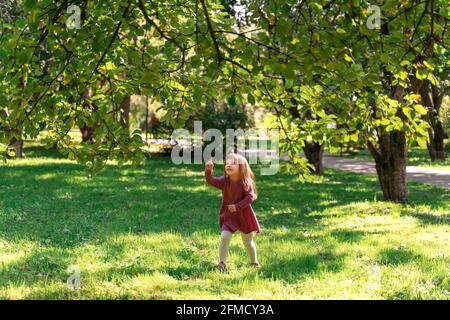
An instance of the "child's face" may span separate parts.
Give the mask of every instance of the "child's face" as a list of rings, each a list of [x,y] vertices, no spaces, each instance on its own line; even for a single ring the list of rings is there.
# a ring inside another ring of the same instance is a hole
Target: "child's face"
[[[228,176],[235,177],[239,177],[239,167],[238,160],[234,158],[231,157],[226,159],[225,170],[225,171]]]

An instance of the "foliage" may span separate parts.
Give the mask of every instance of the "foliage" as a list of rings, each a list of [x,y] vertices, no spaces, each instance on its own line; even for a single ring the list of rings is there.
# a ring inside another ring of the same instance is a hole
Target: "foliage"
[[[218,97],[231,86],[225,78],[221,80],[222,86],[213,85],[213,80],[217,78],[218,68],[224,67],[225,61],[212,50],[213,42],[207,31],[212,20],[224,29],[232,25],[232,19],[222,15],[209,16],[207,12],[219,9],[218,3],[212,2],[189,6],[180,5],[168,6],[163,3],[108,1],[74,1],[61,2],[47,1],[27,1],[23,4],[28,19],[18,19],[14,25],[3,23],[0,54],[4,62],[0,74],[3,89],[0,98],[0,106],[11,106],[11,116],[2,120],[2,127],[12,127],[22,129],[27,138],[35,138],[43,128],[49,129],[48,144],[57,143],[58,147],[70,157],[90,166],[94,173],[103,167],[107,159],[138,162],[143,160],[141,131],[137,130],[130,134],[121,126],[119,121],[120,103],[126,95],[144,94],[164,103],[167,110],[165,120],[173,126],[179,126],[188,119],[190,109],[202,101],[204,88],[208,88],[205,93]],[[96,143],[77,146],[67,133],[74,125],[81,126],[99,123],[94,132]],[[66,28],[67,5],[77,4],[82,10],[82,26],[79,30]],[[0,140],[6,142],[11,140],[13,132],[1,130]],[[91,97],[83,96],[84,91],[95,87],[95,94]],[[17,86],[20,81],[25,82],[25,90],[20,90]],[[85,106],[90,104],[97,105],[95,112]],[[184,18],[195,14],[195,19]]]
[[[425,145],[427,124],[420,116],[426,112],[419,102],[417,88],[424,80],[435,81],[433,59],[441,57],[447,52],[449,11],[448,0],[408,1],[332,1],[326,0],[304,1],[285,0],[280,2],[248,0],[240,2],[246,13],[244,19],[237,24],[228,0],[224,9],[220,1],[191,0],[170,5],[162,1],[44,1],[24,1],[27,18],[18,20],[13,24],[3,24],[0,52],[4,64],[0,72],[0,80],[4,89],[0,95],[0,107],[11,106],[12,116],[1,120],[4,126],[22,129],[27,137],[36,137],[43,128],[49,128],[49,143],[55,143],[72,158],[89,165],[96,171],[109,159],[138,162],[142,160],[142,138],[139,130],[130,134],[119,125],[118,116],[123,97],[132,94],[145,94],[163,103],[167,114],[162,120],[174,127],[181,127],[202,103],[212,98],[220,101],[233,95],[238,103],[260,103],[283,119],[290,108],[312,112],[313,118],[299,128],[290,123],[285,127],[282,147],[294,158],[305,139],[321,140],[333,145],[349,138],[358,143],[377,143],[377,135],[392,132],[403,132],[409,140]],[[96,144],[77,147],[66,133],[75,125],[81,126],[95,121],[101,122],[96,131]],[[81,29],[68,29],[65,24],[68,17],[67,5],[78,4],[82,13]],[[373,3],[381,8],[381,24],[374,29],[366,23],[372,19],[369,7]],[[0,139],[4,144],[14,134],[1,130]],[[82,97],[85,88],[95,88],[95,94],[90,98]],[[98,106],[96,113],[84,107],[86,100]],[[307,167],[302,161],[294,159],[300,172]],[[21,80],[25,83],[24,91],[17,87]]]
[[[238,105],[234,97],[230,97],[226,101],[221,103],[214,99],[210,99],[206,104],[195,111],[190,119],[189,128],[193,128],[193,121],[202,121],[202,129],[205,130],[212,128],[218,129],[224,134],[226,133],[226,129],[246,129],[253,126],[254,123],[250,113],[249,107],[244,105]]]
[[[140,124],[140,129],[144,132],[148,131],[152,138],[170,138],[173,128],[168,124],[160,120],[155,113],[152,112],[149,116],[148,123],[146,124],[145,122],[146,118],[143,118]]]
[[[445,98],[442,106],[440,110],[440,114],[439,115],[444,127],[447,133],[448,132],[450,131],[450,100],[448,96],[446,100]]]
[[[2,22],[12,24],[19,18],[23,15],[23,13],[21,9],[21,7],[17,2],[16,0],[5,0],[1,2],[0,3],[0,22]]]

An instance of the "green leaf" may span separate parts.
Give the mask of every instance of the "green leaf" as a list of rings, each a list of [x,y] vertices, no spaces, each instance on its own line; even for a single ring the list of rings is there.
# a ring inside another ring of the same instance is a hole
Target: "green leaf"
[[[193,96],[194,100],[196,103],[196,104],[200,104],[202,99],[203,91],[202,93],[202,88],[199,86],[195,86],[194,88],[194,92]]]
[[[428,113],[426,112],[428,112],[426,108],[425,108],[420,104],[416,104],[414,105],[413,106],[413,107],[416,111],[417,112],[421,115],[424,115]]]
[[[154,72],[152,71],[146,71],[143,75],[141,79],[142,84],[143,83],[150,84],[154,81],[156,77]]]
[[[439,15],[448,19],[450,19],[450,6],[445,7],[441,8],[440,12],[439,10]]]
[[[214,62],[213,62],[209,64],[206,71],[206,74],[208,78],[213,79],[215,78],[217,69],[217,64]]]
[[[293,79],[290,79],[286,80],[285,84],[285,88],[288,89],[292,88],[293,84],[294,84],[294,80]]]
[[[255,99],[253,95],[249,93],[248,92],[247,99],[248,101],[251,105],[255,105]]]
[[[311,6],[315,8],[316,10],[320,11],[324,10],[323,9],[322,5],[316,2],[312,2],[314,3],[311,3]]]
[[[24,4],[25,6],[25,8],[30,9],[34,8],[36,6],[37,2],[37,0],[25,0]]]
[[[44,8],[51,4],[52,0],[42,0],[38,2],[40,3],[39,4],[40,8]]]
[[[423,63],[429,70],[433,71],[435,68],[432,64],[426,61],[423,61]]]
[[[383,10],[388,10],[394,7],[398,4],[398,0],[390,0],[386,2],[381,8]]]
[[[436,86],[437,84],[438,86],[438,82],[436,78],[433,73],[429,73],[427,77],[427,78],[432,84]]]
[[[27,21],[24,19],[18,19],[15,24],[16,27],[22,29],[27,25]]]
[[[417,142],[420,148],[425,149],[427,148],[427,140],[426,136],[418,136],[416,139]]]
[[[402,61],[401,61],[400,65],[403,66],[408,66],[412,63],[410,61],[404,60]]]
[[[416,71],[416,75],[417,79],[422,80],[427,78],[428,74],[428,70],[426,69],[419,69]]]

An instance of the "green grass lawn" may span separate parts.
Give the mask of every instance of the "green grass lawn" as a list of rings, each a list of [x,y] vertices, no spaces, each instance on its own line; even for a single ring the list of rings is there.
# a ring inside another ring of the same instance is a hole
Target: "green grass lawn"
[[[427,149],[422,149],[418,147],[415,147],[408,151],[408,166],[416,166],[436,169],[441,170],[450,170],[450,162],[448,158],[444,161],[439,161],[431,162]],[[368,150],[359,150],[357,151],[353,151],[349,154],[345,154],[345,157],[360,160],[373,161],[373,158]],[[339,155],[339,153],[335,153],[331,155]]]
[[[156,157],[137,167],[112,165],[91,180],[87,178],[83,167],[36,146],[27,149],[28,159],[11,161],[0,165],[0,299],[305,299],[450,299],[450,231],[449,224],[450,194],[448,190],[415,183],[409,183],[411,205],[405,206],[381,202],[381,193],[375,176],[328,170],[323,178],[312,183],[300,184],[291,176],[281,174],[260,177],[256,168],[260,198],[253,204],[263,231],[255,238],[262,267],[259,271],[250,267],[239,236],[232,240],[228,272],[223,274],[214,269],[219,239],[218,214],[220,195],[218,191],[205,185],[202,165],[173,165],[168,158]],[[79,266],[81,274],[81,290],[70,290],[66,283],[70,265]],[[221,167],[217,166],[215,172],[220,173]]]

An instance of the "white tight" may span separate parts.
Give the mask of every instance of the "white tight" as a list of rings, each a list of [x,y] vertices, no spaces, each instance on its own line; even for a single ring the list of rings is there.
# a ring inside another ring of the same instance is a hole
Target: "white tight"
[[[228,255],[229,247],[231,240],[233,234],[229,231],[224,230],[221,233],[219,248],[219,260],[225,263]],[[248,254],[250,258],[252,263],[256,263],[257,261],[256,246],[253,240],[254,233],[251,232],[247,234],[241,233],[242,240]]]

